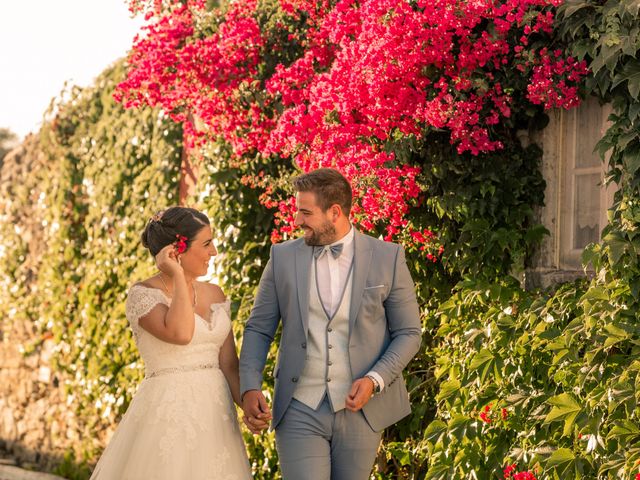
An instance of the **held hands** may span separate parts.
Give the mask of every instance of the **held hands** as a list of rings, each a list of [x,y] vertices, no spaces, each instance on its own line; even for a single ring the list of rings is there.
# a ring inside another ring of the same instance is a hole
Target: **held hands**
[[[272,415],[266,400],[261,391],[257,390],[249,390],[244,393],[242,400],[242,408],[244,412],[243,421],[250,431],[254,434],[258,434],[262,431],[268,428]]]
[[[243,421],[250,431],[254,434],[258,434],[267,428],[272,417],[271,412],[264,396],[259,390],[250,390],[246,391],[242,399],[242,408],[244,412]],[[369,401],[373,394],[374,388],[373,382],[370,378],[364,377],[354,381],[345,403],[347,409],[354,412],[358,411]]]
[[[158,269],[169,276],[173,277],[178,274],[183,273],[183,269],[178,260],[178,254],[174,245],[172,244],[166,246],[157,254],[155,258]]]
[[[364,377],[355,380],[347,397],[345,403],[346,409],[355,412],[359,411],[370,399],[373,395],[374,387],[373,381],[369,377]]]

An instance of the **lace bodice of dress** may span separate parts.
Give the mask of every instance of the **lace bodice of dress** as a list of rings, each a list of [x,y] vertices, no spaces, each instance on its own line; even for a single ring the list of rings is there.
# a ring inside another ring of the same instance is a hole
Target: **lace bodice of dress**
[[[134,335],[137,346],[145,365],[146,376],[150,376],[161,370],[189,368],[212,364],[217,367],[219,359],[219,351],[231,328],[230,319],[230,308],[229,301],[212,304],[210,310],[210,326],[204,318],[195,313],[195,331],[191,342],[186,345],[178,345],[165,342],[157,338],[139,326],[138,320],[149,312],[158,304],[170,305],[170,300],[161,290],[137,284],[130,288],[126,303],[126,315]]]

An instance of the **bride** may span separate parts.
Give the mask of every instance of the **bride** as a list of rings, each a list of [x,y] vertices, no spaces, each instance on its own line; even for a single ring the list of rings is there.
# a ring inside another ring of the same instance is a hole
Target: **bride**
[[[230,320],[229,304],[219,286],[195,281],[207,272],[209,261],[216,254],[208,218],[197,210],[181,207],[172,207],[150,219],[142,235],[142,242],[155,258],[159,272],[154,276],[132,286],[127,294],[126,313],[138,348],[145,365],[145,376],[127,411],[93,472],[91,480],[246,480],[252,478],[233,403],[240,404],[238,362]]]

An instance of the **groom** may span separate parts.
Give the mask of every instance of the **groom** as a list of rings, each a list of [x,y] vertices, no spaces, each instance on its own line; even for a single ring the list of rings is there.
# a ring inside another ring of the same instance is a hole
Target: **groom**
[[[272,425],[276,433],[276,443],[284,480],[364,480],[369,478],[383,429],[410,414],[410,405],[402,371],[420,348],[421,328],[414,286],[406,265],[403,248],[395,244],[384,242],[357,232],[348,221],[353,194],[348,181],[336,170],[323,168],[299,176],[294,181],[298,211],[294,222],[304,230],[304,238],[274,245],[260,282],[256,299],[245,329],[240,358],[240,378],[245,420],[254,433],[265,427],[271,412],[261,390],[266,359],[280,320],[282,328],[275,371],[275,390]]]

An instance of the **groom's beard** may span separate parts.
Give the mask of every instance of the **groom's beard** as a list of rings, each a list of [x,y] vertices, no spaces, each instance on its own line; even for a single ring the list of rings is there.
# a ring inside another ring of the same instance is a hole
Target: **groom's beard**
[[[309,229],[305,231],[310,233],[309,234],[305,234],[304,239],[306,244],[310,246],[318,246],[327,245],[331,243],[335,240],[336,234],[336,230],[334,225],[330,221],[326,221],[322,226],[317,229]]]

